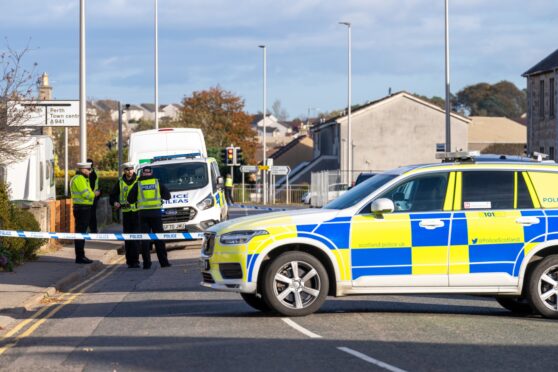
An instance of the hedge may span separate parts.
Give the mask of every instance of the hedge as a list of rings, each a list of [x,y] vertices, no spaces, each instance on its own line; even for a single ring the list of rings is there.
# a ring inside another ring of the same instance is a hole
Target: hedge
[[[4,237],[0,237],[0,271],[12,271],[15,265],[21,264],[24,260],[31,260],[36,258],[36,252],[42,245],[46,243],[46,239],[27,239]],[[5,183],[0,183],[0,229],[9,230],[40,231],[40,226],[31,213],[18,207],[8,199],[9,189]]]

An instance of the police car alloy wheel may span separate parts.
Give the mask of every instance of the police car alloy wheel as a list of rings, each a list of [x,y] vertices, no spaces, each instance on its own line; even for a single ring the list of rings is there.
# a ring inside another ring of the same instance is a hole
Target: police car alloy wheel
[[[263,298],[260,294],[241,293],[241,296],[246,303],[253,308],[260,311],[265,312],[270,312],[271,308],[266,304]]]
[[[288,316],[302,316],[310,314],[318,310],[325,300],[329,289],[329,283],[326,270],[319,260],[307,253],[290,251],[281,254],[271,262],[264,273],[263,296],[267,304],[274,310],[281,314]]]
[[[529,293],[528,293],[531,304],[537,312],[546,317],[551,318],[558,318],[558,255],[553,255],[547,257],[538,263],[531,275],[529,281]]]

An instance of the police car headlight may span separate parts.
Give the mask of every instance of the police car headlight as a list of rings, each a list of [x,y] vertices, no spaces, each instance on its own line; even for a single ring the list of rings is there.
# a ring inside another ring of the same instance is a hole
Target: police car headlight
[[[269,233],[264,230],[245,230],[243,231],[236,231],[224,234],[220,238],[220,243],[227,245],[235,245],[248,243],[253,237],[263,235],[268,235]]]
[[[214,203],[214,199],[212,195],[210,194],[208,194],[203,200],[196,205],[199,210],[204,210],[213,207]]]

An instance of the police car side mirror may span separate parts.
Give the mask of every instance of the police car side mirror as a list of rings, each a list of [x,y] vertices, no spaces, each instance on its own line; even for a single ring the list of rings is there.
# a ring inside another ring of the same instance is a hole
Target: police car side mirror
[[[224,187],[224,178],[221,176],[220,175],[217,179],[217,183],[218,187]]]
[[[379,214],[392,213],[395,209],[395,207],[393,201],[389,199],[385,198],[381,198],[376,200],[371,204],[371,212],[374,214]]]

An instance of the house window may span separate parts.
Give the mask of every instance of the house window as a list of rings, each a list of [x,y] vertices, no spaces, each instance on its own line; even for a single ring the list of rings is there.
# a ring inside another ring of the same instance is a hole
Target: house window
[[[544,103],[544,80],[541,80],[540,82],[539,95],[539,116],[541,120],[543,120],[545,116]]]
[[[555,79],[551,77],[550,81],[550,85],[549,102],[550,103],[549,108],[549,114],[551,118],[555,118]]]

